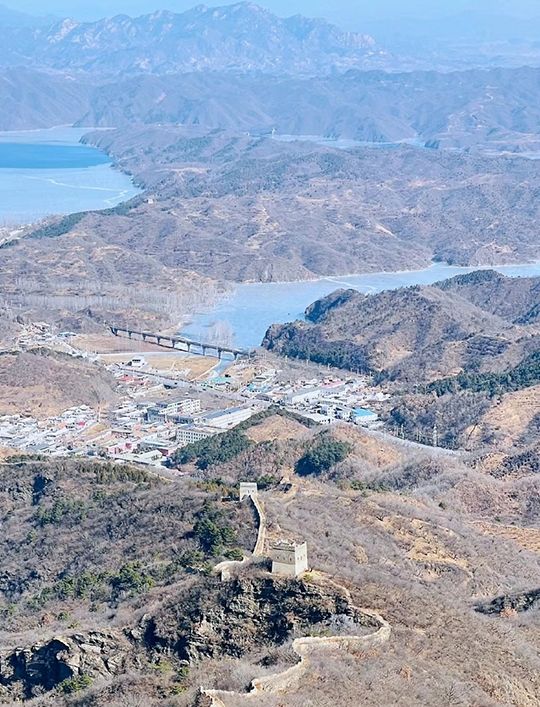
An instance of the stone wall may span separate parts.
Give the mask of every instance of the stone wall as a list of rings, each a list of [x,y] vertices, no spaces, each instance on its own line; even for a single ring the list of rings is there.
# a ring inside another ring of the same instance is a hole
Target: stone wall
[[[255,557],[264,557],[266,532],[266,518],[263,505],[258,496],[249,496],[250,500],[253,504],[257,515],[257,539],[252,554]],[[245,557],[241,561],[233,560],[228,560],[217,564],[214,568],[214,572],[221,575],[222,582],[230,579],[236,571],[247,564],[249,558]]]
[[[299,661],[293,666],[282,672],[252,680],[250,693],[246,693],[245,697],[255,697],[263,693],[281,693],[294,689],[302,675],[308,667],[310,654],[318,651],[333,650],[363,650],[384,644],[390,638],[391,628],[384,618],[375,612],[353,608],[373,620],[379,627],[375,632],[367,636],[302,637],[294,640],[292,646],[299,657]],[[202,690],[204,694],[211,698],[213,707],[227,707],[227,700],[232,705],[239,693],[215,690]]]

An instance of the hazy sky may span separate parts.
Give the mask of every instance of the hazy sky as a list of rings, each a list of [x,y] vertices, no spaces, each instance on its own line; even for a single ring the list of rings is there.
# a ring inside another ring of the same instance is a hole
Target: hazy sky
[[[399,17],[420,17],[424,19],[432,19],[447,17],[468,9],[484,11],[488,14],[495,11],[504,14],[524,17],[528,15],[536,16],[540,13],[539,0],[335,0],[262,0],[258,3],[281,15],[290,15],[298,12],[310,16],[321,16],[344,25],[361,29],[363,22]],[[0,0],[0,4],[4,4],[18,10],[39,14],[53,13],[62,16],[68,16],[84,19],[92,19],[122,13],[133,15],[160,9],[182,11],[202,2],[199,0]],[[212,5],[231,4],[226,0],[208,0],[203,4]]]

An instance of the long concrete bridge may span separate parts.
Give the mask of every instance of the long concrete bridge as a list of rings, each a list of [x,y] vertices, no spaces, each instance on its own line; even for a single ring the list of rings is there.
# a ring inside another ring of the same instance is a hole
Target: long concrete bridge
[[[120,336],[124,335],[131,339],[140,340],[170,349],[182,350],[191,353],[207,356],[212,356],[222,359],[224,355],[230,355],[236,359],[250,356],[252,352],[248,350],[217,344],[204,343],[182,336],[177,335],[173,336],[148,332],[139,331],[114,325],[110,325],[110,329],[114,336]]]

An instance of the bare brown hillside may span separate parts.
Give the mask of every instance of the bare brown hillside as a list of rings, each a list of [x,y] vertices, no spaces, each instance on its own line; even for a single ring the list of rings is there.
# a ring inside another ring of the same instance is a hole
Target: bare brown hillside
[[[7,273],[36,277],[62,252],[69,277],[107,283],[161,283],[169,290],[167,283],[191,271],[211,278],[244,281],[293,280],[321,275],[428,267],[434,258],[458,264],[479,264],[524,262],[536,258],[536,203],[532,197],[540,167],[533,161],[408,148],[338,150],[304,142],[285,143],[202,127],[182,128],[147,126],[94,134],[86,139],[109,152],[119,167],[131,173],[147,190],[146,196],[109,212],[84,215],[34,232],[33,236],[3,249]]]
[[[464,371],[479,373],[501,372],[518,365],[521,360],[538,350],[538,327],[532,314],[538,303],[538,279],[511,279],[489,270],[447,280],[434,286],[405,288],[369,296],[353,291],[339,291],[311,305],[306,312],[307,321],[275,326],[268,331],[264,346],[279,353],[330,363],[346,368],[376,371],[403,382],[421,383],[456,375]],[[494,290],[499,290],[497,303]]]
[[[116,384],[113,377],[97,364],[44,350],[4,353],[0,357],[0,414],[25,414],[39,418],[59,414],[72,406],[86,405],[94,409],[105,407],[116,399]]]
[[[492,473],[503,469],[508,458],[477,459],[417,450],[358,430],[350,440],[353,448],[347,460],[322,476],[300,477],[291,472],[287,485],[272,485],[262,493],[268,524],[268,540],[287,537],[307,540],[313,573],[301,581],[272,580],[261,563],[247,569],[231,582],[220,583],[181,567],[194,540],[189,530],[209,505],[237,528],[238,538],[248,542],[246,508],[218,500],[210,483],[182,480],[166,486],[114,467],[66,465],[62,470],[38,462],[18,469],[19,481],[13,482],[13,468],[6,469],[4,497],[12,534],[24,543],[38,543],[48,559],[46,568],[15,585],[9,575],[22,559],[19,549],[7,547],[3,585],[14,606],[7,615],[8,626],[29,626],[37,620],[45,621],[40,635],[54,635],[69,655],[81,656],[81,671],[93,679],[77,688],[81,697],[66,695],[53,685],[35,704],[126,704],[135,691],[149,704],[193,705],[199,685],[237,693],[222,699],[228,707],[247,704],[283,705],[284,694],[242,697],[251,678],[288,669],[296,661],[289,648],[291,637],[311,632],[324,636],[337,630],[330,617],[348,605],[340,587],[349,589],[355,606],[377,612],[389,622],[392,634],[385,645],[361,652],[336,649],[310,654],[300,681],[288,686],[287,705],[354,705],[359,694],[367,705],[380,706],[382,684],[386,703],[435,707],[439,704],[535,706],[540,696],[540,685],[532,677],[539,672],[537,610],[524,598],[522,612],[502,610],[480,613],[477,609],[498,597],[532,597],[538,586],[538,480],[532,470],[515,477]],[[210,477],[245,474],[245,461],[240,457],[226,469],[213,468]],[[116,563],[128,559],[140,564],[123,574],[124,592],[119,595]],[[56,542],[76,523],[84,529],[75,545]],[[296,439],[290,450],[292,463],[316,437]],[[9,637],[21,646],[31,636],[28,632]],[[4,690],[17,687],[3,668]],[[346,437],[347,427],[332,430],[337,439]],[[48,659],[54,663],[54,647],[47,642]],[[115,538],[112,550],[105,551],[111,535]],[[260,455],[275,453],[268,444]],[[35,599],[27,604],[20,598],[30,595]]]

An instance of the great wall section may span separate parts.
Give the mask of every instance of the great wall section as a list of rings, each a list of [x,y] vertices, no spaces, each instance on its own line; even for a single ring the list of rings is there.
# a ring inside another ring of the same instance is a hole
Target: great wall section
[[[250,690],[244,693],[207,689],[201,686],[199,692],[201,700],[198,704],[210,707],[230,707],[235,704],[234,700],[240,697],[251,699],[267,694],[282,694],[294,688],[309,667],[311,654],[321,651],[354,651],[371,649],[387,642],[391,634],[391,625],[379,614],[373,611],[355,606],[349,590],[317,571],[317,580],[323,584],[333,586],[347,597],[351,610],[368,619],[378,627],[372,634],[360,636],[350,635],[317,637],[313,636],[306,636],[293,639],[292,648],[298,657],[298,662],[286,670],[251,680]],[[257,539],[252,557],[262,557],[265,553],[266,527],[266,515],[263,503],[257,495],[249,497],[255,508],[258,519],[258,528]],[[223,581],[230,579],[232,570],[241,568],[249,563],[249,558],[245,557],[240,561],[226,561],[215,566],[214,572],[220,573]]]

